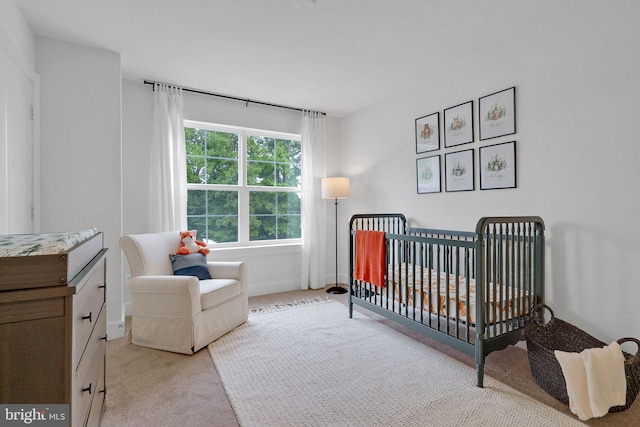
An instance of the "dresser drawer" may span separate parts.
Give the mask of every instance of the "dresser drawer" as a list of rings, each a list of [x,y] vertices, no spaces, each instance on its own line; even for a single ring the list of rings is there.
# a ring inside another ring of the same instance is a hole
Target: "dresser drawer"
[[[95,267],[95,268],[74,297],[74,306],[73,310],[74,314],[73,327],[75,337],[74,340],[74,368],[77,368],[85,351],[89,337],[94,329],[103,306],[105,302],[105,261],[103,258]]]
[[[87,420],[89,412],[92,407],[94,399],[104,399],[105,389],[104,374],[106,347],[106,310],[103,308],[98,317],[95,328],[88,341],[87,346],[75,375],[75,379],[73,383],[72,397],[72,426],[83,426]]]
[[[64,345],[66,325],[64,316],[0,324],[0,404],[38,404],[42,403],[57,404],[69,403],[65,391],[69,369],[64,369],[65,363],[68,359],[68,352]],[[0,310],[4,309],[0,304]]]
[[[100,376],[98,382],[97,393],[94,397],[91,406],[90,411],[86,425],[88,427],[98,427],[100,423],[102,415],[105,409],[106,391],[107,393],[105,380],[106,370],[105,365],[106,361],[104,358],[102,365],[100,369]]]

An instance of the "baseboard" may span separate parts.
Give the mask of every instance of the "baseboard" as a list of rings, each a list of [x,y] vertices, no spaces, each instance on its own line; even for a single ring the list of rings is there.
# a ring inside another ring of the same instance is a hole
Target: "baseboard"
[[[291,281],[286,281],[267,283],[253,284],[249,284],[248,293],[249,297],[256,296],[267,295],[277,293],[292,291],[297,291],[302,290],[300,280],[289,280]],[[334,284],[335,280],[335,274],[330,277],[327,277],[326,282],[327,285]],[[342,278],[338,275],[339,282],[343,287],[348,288],[348,282],[345,280],[341,280]],[[347,279],[346,274],[343,278]]]
[[[300,281],[287,281],[283,282],[263,283],[259,284],[249,285],[248,293],[249,297],[256,296],[265,295],[283,292],[301,290]]]
[[[107,323],[107,337],[108,341],[124,337],[125,331],[125,326],[124,322],[116,322],[112,323]]]

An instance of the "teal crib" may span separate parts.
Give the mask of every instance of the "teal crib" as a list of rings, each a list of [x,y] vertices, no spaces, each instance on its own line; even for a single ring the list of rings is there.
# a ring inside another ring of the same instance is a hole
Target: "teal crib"
[[[475,357],[477,369],[477,386],[483,387],[485,357],[492,352],[524,340],[524,324],[532,306],[544,302],[544,221],[537,216],[487,217],[479,219],[474,232],[457,231],[409,227],[404,214],[390,213],[386,214],[361,214],[352,216],[349,227],[349,257],[350,277],[348,301],[349,314],[352,318],[354,304],[358,305]],[[358,238],[363,242],[367,232],[384,233],[383,248],[371,248],[358,243]],[[374,280],[361,273],[369,269],[361,267],[373,262],[383,266],[383,274]]]

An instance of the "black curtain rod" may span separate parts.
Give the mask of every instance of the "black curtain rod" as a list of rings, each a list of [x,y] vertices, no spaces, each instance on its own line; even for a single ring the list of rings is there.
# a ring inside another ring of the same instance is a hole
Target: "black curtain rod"
[[[316,111],[306,110],[299,108],[275,104],[259,101],[243,98],[236,97],[228,95],[221,94],[205,91],[195,89],[180,87],[184,91],[218,97],[238,101],[242,101],[248,106],[249,102],[250,103],[272,107],[287,109],[301,112],[306,111],[314,112]],[[161,84],[165,84],[171,86],[176,86],[168,84],[159,82],[144,80],[144,84],[155,85],[156,83]],[[319,114],[326,115],[326,113],[322,112],[318,112]]]

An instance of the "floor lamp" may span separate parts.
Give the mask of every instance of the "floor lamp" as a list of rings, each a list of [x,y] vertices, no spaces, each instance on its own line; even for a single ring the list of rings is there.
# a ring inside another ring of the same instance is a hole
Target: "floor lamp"
[[[335,232],[336,236],[335,243],[335,276],[336,280],[335,285],[327,290],[326,293],[337,294],[342,294],[348,292],[338,284],[338,279],[338,203],[338,199],[345,199],[350,197],[350,183],[349,178],[343,177],[334,177],[330,178],[322,178],[322,199],[335,199]]]

